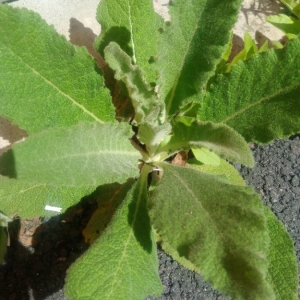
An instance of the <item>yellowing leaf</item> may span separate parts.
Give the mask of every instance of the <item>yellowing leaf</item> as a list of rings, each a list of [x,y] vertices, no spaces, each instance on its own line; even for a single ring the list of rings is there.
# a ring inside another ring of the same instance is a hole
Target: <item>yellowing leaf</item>
[[[190,163],[186,166],[190,167],[195,168],[205,173],[208,173],[218,175],[227,180],[232,184],[241,185],[241,186],[245,186],[246,184],[242,177],[240,175],[236,168],[225,160],[220,158],[220,162],[217,166],[205,164],[198,164],[194,162],[196,161],[190,160],[187,162]]]
[[[220,164],[220,158],[215,154],[211,151],[205,148],[192,148],[192,151],[196,159],[201,163],[210,165],[217,166]]]
[[[83,231],[86,243],[92,243],[102,234],[105,229],[109,224],[119,205],[121,204],[130,188],[131,188],[134,181],[133,179],[129,179],[126,183],[122,184],[116,183],[99,186],[94,194],[97,198],[98,208],[93,214],[86,227]]]

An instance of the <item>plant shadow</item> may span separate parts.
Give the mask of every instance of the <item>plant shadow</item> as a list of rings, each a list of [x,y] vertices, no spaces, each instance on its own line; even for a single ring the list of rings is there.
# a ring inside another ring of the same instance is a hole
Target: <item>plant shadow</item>
[[[242,6],[241,8],[241,12],[242,12],[246,20],[247,24],[249,24],[249,14],[252,14],[257,17],[261,19],[261,15],[267,16],[274,15],[280,13],[282,13],[285,9],[282,3],[281,4],[279,0],[273,0],[269,1],[263,0],[253,0],[251,4],[247,7]]]
[[[104,65],[105,64],[103,59],[100,55],[95,49],[94,44],[95,38],[97,37],[95,33],[89,28],[85,27],[83,23],[74,18],[70,18],[69,38],[69,42],[74,45],[77,46],[82,47],[86,47],[86,48],[91,56],[95,58],[97,62],[97,66],[102,69]]]
[[[32,238],[32,242],[30,247],[24,247],[19,241],[19,231],[22,225],[20,219],[16,219],[9,224],[10,242],[4,261],[0,265],[0,300],[6,300],[8,299],[25,300],[29,299],[40,300],[44,299],[63,288],[67,270],[74,261],[88,249],[89,245],[84,242],[82,231],[85,227],[97,206],[96,201],[89,198],[83,198],[78,204],[68,209],[64,214],[55,216],[43,221],[37,228]],[[29,231],[25,228],[25,233]]]

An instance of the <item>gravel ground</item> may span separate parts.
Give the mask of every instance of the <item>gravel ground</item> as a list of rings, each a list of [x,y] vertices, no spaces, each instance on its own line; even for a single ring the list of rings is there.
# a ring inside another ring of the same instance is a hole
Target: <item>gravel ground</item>
[[[72,209],[62,216],[57,216],[39,223],[35,220],[29,220],[25,221],[26,232],[30,231],[30,227],[38,227],[30,241],[31,246],[23,247],[12,237],[12,245],[9,249],[5,263],[0,265],[0,300],[64,300],[63,287],[66,270],[77,257],[87,249],[82,237],[81,232],[95,207],[91,200],[89,203],[80,203],[77,207]],[[256,191],[260,193],[265,204],[269,206],[283,223],[294,240],[299,264],[300,258],[300,218],[299,214],[300,200],[300,134],[289,139],[280,140],[265,146],[253,146],[256,164],[252,170],[238,165],[236,166],[247,182],[255,187]],[[164,286],[163,296],[156,299],[173,300],[225,300],[229,299],[211,288],[211,286],[201,280],[201,276],[182,267],[174,260],[159,249],[159,260],[160,264],[159,273]],[[14,234],[14,228],[22,228],[17,219],[10,231]]]

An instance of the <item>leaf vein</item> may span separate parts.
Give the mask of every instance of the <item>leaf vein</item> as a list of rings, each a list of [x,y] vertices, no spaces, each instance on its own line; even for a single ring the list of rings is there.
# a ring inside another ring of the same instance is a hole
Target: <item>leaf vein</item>
[[[143,190],[141,187],[139,190],[137,203],[136,208],[134,212],[133,220],[131,225],[127,240],[126,241],[124,245],[124,250],[123,250],[121,258],[120,258],[116,272],[114,274],[114,279],[111,285],[111,288],[110,293],[108,299],[110,299],[113,292],[113,288],[117,280],[117,278],[119,278],[118,274],[119,274],[121,267],[126,256],[128,246],[130,246],[130,242],[132,238],[134,235],[133,229],[137,218],[137,213],[141,202]],[[143,181],[140,183],[141,185],[145,184]]]
[[[54,84],[40,73],[28,64],[19,56],[10,49],[9,47],[5,46],[8,50],[11,53],[16,57],[28,68],[36,75],[42,79],[50,86],[54,89],[60,94],[69,100],[75,105],[79,108],[85,113],[101,124],[103,124],[105,123],[94,114],[88,110],[82,105],[69,95],[64,92],[60,89]]]
[[[133,53],[133,58],[132,56],[133,62],[135,65],[136,63],[136,56],[135,49],[134,38],[132,22],[132,18],[131,7],[129,1],[127,2],[128,4],[128,12],[129,10],[128,17],[130,29],[130,35],[132,47]]]
[[[294,89],[295,88],[300,87],[300,83],[296,83],[296,84],[283,88],[268,96],[264,97],[263,97],[259,100],[253,103],[251,103],[247,106],[237,111],[220,122],[222,123],[226,123],[238,116],[244,113],[248,110],[258,105],[275,97],[288,92]]]

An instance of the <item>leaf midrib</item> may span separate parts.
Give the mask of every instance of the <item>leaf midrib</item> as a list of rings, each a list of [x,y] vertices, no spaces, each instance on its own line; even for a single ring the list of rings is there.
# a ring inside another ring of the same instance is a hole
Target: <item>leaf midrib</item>
[[[22,194],[29,192],[31,190],[33,190],[44,186],[45,187],[48,185],[44,183],[42,184],[36,184],[25,189],[22,189],[18,191],[12,193],[6,194],[5,195],[6,197],[11,198],[19,195]],[[0,193],[0,197],[2,194],[3,193]]]
[[[130,30],[130,35],[132,47],[133,54],[132,58],[133,62],[133,64],[136,64],[136,56],[134,40],[133,27],[132,16],[130,2],[129,0],[127,1],[128,7],[128,18]]]
[[[264,97],[253,103],[251,103],[247,106],[235,112],[230,116],[229,116],[223,120],[219,121],[222,123],[227,123],[235,118],[240,115],[245,113],[248,110],[262,103],[278,96],[281,94],[284,94],[289,92],[298,87],[299,88],[300,87],[300,83],[298,81],[296,84],[283,88],[272,94],[268,96]]]
[[[35,69],[35,68],[26,63],[23,59],[23,58],[18,55],[10,48],[5,45],[2,44],[11,54],[21,61],[21,63],[34,73],[36,75],[43,80],[47,84],[57,91],[60,94],[72,102],[72,104],[76,105],[79,108],[85,113],[87,114],[100,124],[104,124],[105,122],[100,119],[94,114],[88,110],[69,95],[64,92],[55,85],[49,80],[36,70]]]
[[[103,151],[95,151],[91,152],[77,153],[70,155],[70,154],[62,156],[54,157],[45,159],[35,160],[34,159],[34,163],[39,162],[48,161],[46,162],[62,160],[66,160],[79,157],[85,157],[83,158],[90,157],[96,157],[106,155],[113,155],[124,156],[139,157],[139,153],[136,151],[118,151],[120,150],[114,151],[107,150]]]
[[[135,225],[137,217],[137,213],[141,203],[142,199],[143,188],[142,187],[146,184],[145,180],[145,176],[141,176],[140,179],[141,181],[139,186],[140,186],[136,208],[134,212],[133,220],[131,225],[130,227],[130,231],[128,235],[128,237],[124,244],[124,249],[122,253],[122,255],[119,261],[116,272],[114,274],[113,281],[110,286],[112,286],[111,287],[108,299],[114,299],[110,297],[113,295],[115,289],[114,288],[117,281],[119,277],[120,269],[122,268],[123,262],[126,256],[127,250],[128,246],[129,248],[130,242],[131,240],[134,235],[133,229]],[[138,186],[137,184],[136,189]]]

